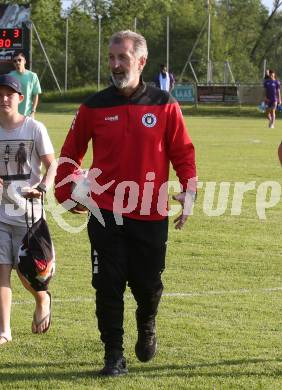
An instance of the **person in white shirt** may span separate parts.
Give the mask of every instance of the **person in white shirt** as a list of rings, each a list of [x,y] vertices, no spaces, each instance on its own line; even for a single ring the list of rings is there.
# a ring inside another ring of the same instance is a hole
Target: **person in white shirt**
[[[173,88],[175,83],[175,79],[172,73],[168,72],[166,66],[162,64],[161,66],[160,64],[160,71],[155,77],[154,81],[157,87],[168,92],[172,91]]]
[[[12,340],[10,321],[12,296],[11,285],[10,281],[12,269],[17,267],[19,246],[27,230],[25,212],[30,216],[29,210],[32,203],[25,199],[33,199],[35,221],[41,217],[41,202],[42,192],[52,185],[56,169],[55,164],[54,150],[46,129],[44,125],[30,117],[18,113],[18,106],[24,98],[21,91],[21,86],[18,80],[9,74],[0,75],[0,347]],[[36,304],[32,324],[32,333],[45,333],[50,327],[51,315],[51,294],[47,291],[36,291],[22,275],[17,272],[25,288],[34,296]],[[41,163],[45,169],[45,175],[41,176]],[[25,193],[22,192],[25,186]]]

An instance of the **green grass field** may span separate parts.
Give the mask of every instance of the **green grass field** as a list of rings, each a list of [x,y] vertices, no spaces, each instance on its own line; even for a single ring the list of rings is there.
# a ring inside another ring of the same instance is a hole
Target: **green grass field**
[[[275,130],[268,130],[265,118],[235,117],[194,116],[185,118],[196,148],[199,180],[203,183],[194,212],[183,231],[174,231],[171,222],[166,271],[163,275],[165,290],[158,316],[158,354],[152,362],[145,364],[139,363],[134,354],[136,335],[134,315],[135,303],[128,290],[126,297],[125,322],[125,354],[128,360],[129,376],[112,379],[104,379],[97,376],[103,360],[103,350],[99,338],[94,310],[94,291],[91,286],[90,256],[86,228],[76,235],[63,231],[49,213],[48,219],[52,232],[57,254],[57,272],[50,286],[53,296],[53,315],[52,326],[47,334],[40,336],[33,335],[30,330],[33,310],[32,297],[23,289],[15,274],[13,278],[13,295],[12,320],[13,342],[0,349],[0,389],[130,389],[134,390],[199,389],[281,389],[282,363],[282,259],[281,248],[282,226],[281,221],[282,195],[278,194],[277,205],[265,211],[266,219],[260,219],[257,214],[256,199],[259,187],[266,181],[278,182],[277,187],[281,188],[282,171],[277,158],[277,148],[282,136],[282,124],[278,122]],[[65,114],[39,113],[37,118],[45,123],[48,128],[58,155],[72,118],[73,105]],[[207,200],[209,182],[217,182],[216,195],[221,182],[230,182],[230,194],[226,209],[220,216],[209,216],[211,208]],[[255,188],[244,195],[242,204],[241,215],[232,215],[231,211],[235,182],[254,182]],[[63,217],[65,223],[77,228],[85,223],[85,218],[65,213]],[[85,162],[86,167],[91,159],[89,153]],[[267,200],[272,195],[269,189]]]

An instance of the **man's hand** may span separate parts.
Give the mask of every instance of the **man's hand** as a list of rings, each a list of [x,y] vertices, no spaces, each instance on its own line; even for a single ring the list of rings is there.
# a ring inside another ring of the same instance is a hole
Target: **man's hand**
[[[182,211],[180,215],[174,220],[175,225],[175,229],[182,229],[187,220],[189,215],[191,214],[192,206],[196,196],[196,193],[184,192],[178,194],[173,196],[172,198],[180,203],[182,207]]]
[[[79,203],[77,203],[77,205],[71,209],[69,211],[75,214],[87,214],[89,210],[83,205]]]

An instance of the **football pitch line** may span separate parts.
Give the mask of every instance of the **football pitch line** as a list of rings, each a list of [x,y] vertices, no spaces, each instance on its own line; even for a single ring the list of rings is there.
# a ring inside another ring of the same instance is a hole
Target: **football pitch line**
[[[250,294],[257,293],[255,294],[262,293],[269,293],[282,291],[282,287],[275,287],[271,288],[251,289],[218,290],[214,290],[199,292],[173,292],[163,293],[162,298],[183,298],[204,297],[212,296],[231,295]],[[65,303],[70,302],[68,303],[78,302],[76,303],[93,302],[94,300],[94,292],[92,297],[83,297],[63,298],[63,299],[52,297],[52,301],[59,303]],[[18,300],[13,302],[14,305],[25,304],[30,304],[34,302],[33,300]],[[134,297],[130,294],[125,294],[125,298],[130,299]],[[55,293],[52,294],[55,295]]]

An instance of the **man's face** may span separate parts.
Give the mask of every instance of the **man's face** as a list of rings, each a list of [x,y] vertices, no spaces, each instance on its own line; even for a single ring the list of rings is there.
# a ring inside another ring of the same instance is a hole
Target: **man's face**
[[[14,56],[13,62],[14,66],[17,71],[22,72],[25,70],[25,66],[26,62],[25,58],[20,55],[15,57]]]
[[[167,70],[166,66],[165,68],[164,66],[162,69],[161,67],[161,72],[164,74],[166,74]]]
[[[23,100],[23,96],[18,94],[18,93],[11,88],[7,86],[0,86],[0,113],[2,113],[17,112],[19,103]]]
[[[130,88],[130,87],[135,88],[139,83],[140,75],[145,65],[146,61],[144,57],[137,58],[134,52],[134,48],[132,40],[128,39],[124,39],[121,43],[115,43],[110,46],[109,51],[109,64],[111,72],[112,79],[115,86],[119,89]]]

